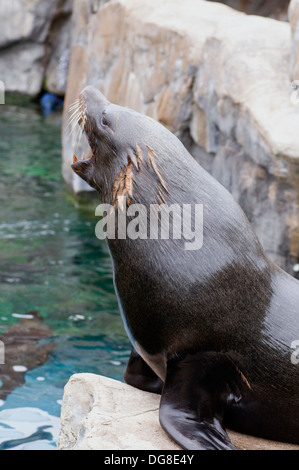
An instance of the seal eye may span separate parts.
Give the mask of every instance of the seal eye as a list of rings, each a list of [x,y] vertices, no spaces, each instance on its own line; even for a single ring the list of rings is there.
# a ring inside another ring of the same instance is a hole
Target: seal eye
[[[109,123],[105,116],[102,116],[101,119],[101,124],[104,128],[105,127],[109,126]]]

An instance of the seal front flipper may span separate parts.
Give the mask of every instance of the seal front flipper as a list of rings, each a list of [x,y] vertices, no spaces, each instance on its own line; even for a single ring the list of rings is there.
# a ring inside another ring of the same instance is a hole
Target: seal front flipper
[[[222,425],[225,412],[230,404],[238,402],[241,398],[241,377],[239,371],[233,363],[225,354],[210,352],[187,354],[183,357],[171,359],[167,362],[167,371],[165,384],[162,394],[160,406],[160,422],[165,431],[179,444],[187,450],[236,450]]]
[[[126,370],[124,374],[124,378],[125,382],[141,390],[159,394],[162,392],[163,382],[147,364],[137,352],[133,347],[131,353]]]

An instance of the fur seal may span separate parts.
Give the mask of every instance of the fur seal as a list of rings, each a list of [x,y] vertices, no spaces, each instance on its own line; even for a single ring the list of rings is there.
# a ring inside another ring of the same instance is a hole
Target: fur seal
[[[124,324],[133,345],[132,353],[124,377],[126,382],[141,389],[161,394],[159,418],[163,429],[185,449],[235,449],[225,431],[226,427],[244,433],[285,442],[299,444],[299,361],[292,360],[296,343],[299,339],[299,283],[267,258],[245,215],[228,191],[197,163],[178,139],[158,122],[133,110],[110,103],[98,89],[88,86],[81,93],[73,108],[75,120],[86,134],[93,156],[79,160],[74,156],[73,170],[99,192],[101,201],[111,205],[116,213],[124,209],[120,204],[121,196],[126,197],[126,205],[137,203],[146,207],[156,203],[177,204],[203,204],[203,246],[197,250],[186,250],[183,239],[156,240],[148,239],[107,239],[114,271],[114,283]]]

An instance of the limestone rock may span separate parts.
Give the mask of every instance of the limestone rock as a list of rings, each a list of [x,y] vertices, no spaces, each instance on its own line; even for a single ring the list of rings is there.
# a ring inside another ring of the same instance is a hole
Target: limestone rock
[[[287,21],[287,11],[289,3],[289,0],[249,0],[221,0],[221,2],[243,12],[248,14],[269,17],[277,19]],[[219,1],[217,0],[210,0],[213,1]]]
[[[63,19],[69,15],[71,6],[70,0],[18,0],[11,1],[7,0],[3,0],[1,4],[0,27],[0,79],[4,82],[6,91],[18,92],[32,96],[36,96],[41,90],[47,65],[51,57],[52,49],[56,52],[59,45],[55,41],[51,35],[55,30],[56,34],[59,30],[57,26],[62,26]],[[61,41],[61,36],[57,33],[57,41]]]
[[[47,46],[50,51],[49,54],[49,59],[44,74],[44,86],[46,90],[52,93],[63,96],[66,90],[70,53],[71,27],[70,16],[72,12],[72,4],[70,0],[68,0],[62,3],[61,7],[56,10],[55,16],[52,22],[47,42]]]
[[[124,449],[128,450],[147,449],[179,449],[177,445],[169,440],[160,426],[158,418],[159,397],[154,394],[143,392],[115,380],[92,374],[77,374],[72,376],[66,386],[62,404],[61,421],[58,448],[64,450]]]
[[[200,0],[164,0],[140,0],[137,7],[135,0],[122,0],[105,3],[99,2],[98,8],[92,9],[89,3],[83,3],[76,0],[74,4],[72,19],[72,35],[70,69],[65,100],[64,129],[68,118],[68,107],[87,84],[95,85],[113,102],[132,107],[157,119],[178,136],[197,160],[230,191],[244,209],[269,257],[283,268],[292,273],[292,266],[299,261],[299,195],[298,172],[299,137],[298,130],[299,106],[293,103],[289,72],[291,49],[291,28],[289,23],[242,13],[222,4]],[[78,147],[74,134],[70,139],[63,133],[63,175],[69,186],[78,192],[90,189],[70,169],[74,151],[89,153],[87,143],[83,140]]]
[[[158,418],[160,397],[155,394],[141,391],[118,381],[93,374],[75,374],[70,379],[65,388],[62,406],[58,450],[177,450],[181,449],[164,431],[160,426]],[[299,446],[259,439],[234,432],[228,431],[231,440],[238,449],[245,450],[299,450]]]
[[[42,61],[44,56],[44,46],[41,44],[18,44],[14,46],[14,53],[12,54],[10,49],[0,50],[0,74],[1,80],[4,82],[5,92],[17,92],[28,95],[33,96],[38,94],[42,87],[43,73]]]
[[[289,21],[291,25],[292,44],[291,45],[291,53],[290,72],[291,80],[296,81],[294,80],[299,80],[299,0],[291,0],[289,7],[288,14]],[[297,101],[298,103],[298,96],[296,96]]]
[[[13,0],[15,1],[4,0],[1,5],[1,18],[0,41],[0,47],[3,48],[17,42],[24,41],[29,39],[39,43],[43,43],[48,33],[51,21],[57,6],[57,0],[49,2],[45,0]]]

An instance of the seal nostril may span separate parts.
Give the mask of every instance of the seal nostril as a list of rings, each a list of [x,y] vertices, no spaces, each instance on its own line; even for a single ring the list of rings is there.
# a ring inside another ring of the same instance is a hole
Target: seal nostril
[[[108,126],[109,124],[108,120],[104,117],[106,116],[102,116],[101,119],[101,124],[104,126]]]

